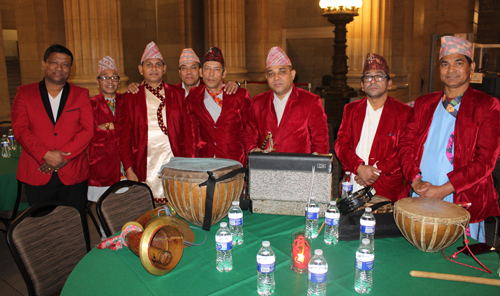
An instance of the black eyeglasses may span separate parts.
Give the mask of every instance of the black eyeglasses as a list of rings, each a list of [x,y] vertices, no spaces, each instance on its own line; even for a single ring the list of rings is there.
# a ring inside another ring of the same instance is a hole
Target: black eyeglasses
[[[120,78],[119,76],[101,76],[97,78],[105,82],[108,81],[117,82],[121,79]]]
[[[384,81],[384,80],[389,77],[386,75],[365,75],[361,77],[361,80],[366,83],[370,82],[374,79],[376,80],[374,81],[380,82]]]

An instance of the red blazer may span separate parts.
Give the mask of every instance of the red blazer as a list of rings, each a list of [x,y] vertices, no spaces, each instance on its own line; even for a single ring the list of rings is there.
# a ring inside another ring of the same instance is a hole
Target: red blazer
[[[141,85],[137,94],[128,93],[123,95],[122,104],[118,106],[122,111],[120,122],[120,157],[125,170],[132,166],[135,173],[140,181],[146,181],[148,132],[146,94],[143,86]],[[186,103],[184,96],[184,89],[164,83],[165,91],[167,131],[172,151],[175,157],[194,157],[194,149],[192,128]]]
[[[454,202],[472,202],[471,206],[468,210],[471,215],[470,223],[479,222],[490,216],[500,216],[500,210],[497,202],[498,196],[493,184],[492,173],[500,153],[500,104],[499,100],[469,86],[463,97],[455,124],[454,169],[448,175],[449,179],[455,190]],[[442,97],[444,92],[435,92],[418,98],[408,120],[406,131],[400,140],[399,157],[406,180],[410,183],[420,171],[419,167],[425,143],[433,117],[434,112]]]
[[[274,98],[273,91],[269,91],[256,96],[252,99],[251,110],[244,135],[245,147],[247,153],[254,148],[260,148],[270,130],[275,143],[274,147],[276,152],[299,153],[309,153],[316,152],[321,154],[325,154],[329,153],[329,140],[327,118],[319,96],[294,86],[289,97],[279,128],[273,102]]]
[[[121,175],[119,145],[119,130],[120,126],[119,119],[121,110],[118,109],[122,99],[122,94],[116,94],[115,100],[115,115],[111,110],[103,94],[99,94],[90,99],[94,116],[94,135],[88,147],[88,153],[90,169],[89,186],[99,186],[97,187],[109,186],[119,181]],[[104,130],[97,127],[102,124],[112,122],[114,126],[114,130]]]
[[[367,165],[373,166],[376,162],[378,168],[382,171],[380,177],[373,185],[379,195],[386,197],[394,201],[408,196],[410,186],[405,184],[397,155],[397,146],[407,120],[411,107],[394,99],[389,96],[385,102],[379,124],[374,138]],[[355,173],[360,164],[364,162],[356,153],[356,148],[359,142],[365,117],[367,104],[367,97],[360,100],[347,104],[344,109],[343,117],[335,145],[335,152],[345,171],[350,171]]]
[[[191,89],[187,98],[192,116],[194,135],[195,133],[196,153],[196,157],[212,157],[232,159],[238,161],[246,167],[246,156],[242,139],[242,135],[245,123],[247,119],[251,102],[247,89],[240,88],[234,95],[223,94],[223,106],[220,116],[216,123],[204,105],[206,85],[200,84],[199,86]]]
[[[89,169],[87,157],[85,151],[93,135],[93,117],[88,90],[68,83],[64,87],[59,109],[57,121],[54,123],[47,91],[44,80],[40,82],[19,86],[13,105],[11,114],[13,129],[16,139],[22,147],[17,173],[17,179],[28,184],[38,186],[47,184],[52,175],[41,173],[37,168],[46,162],[42,159],[48,150],[58,150],[72,153],[68,156],[63,156],[70,162],[57,172],[61,181],[64,185],[73,185],[87,180],[89,176]]]

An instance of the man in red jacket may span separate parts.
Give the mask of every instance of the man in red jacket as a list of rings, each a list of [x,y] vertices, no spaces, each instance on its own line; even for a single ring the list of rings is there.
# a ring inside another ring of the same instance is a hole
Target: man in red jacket
[[[445,36],[441,40],[442,44],[440,54],[440,76],[445,86],[444,91],[427,94],[417,99],[400,142],[399,156],[404,176],[418,195],[458,203],[470,203],[468,210],[471,215],[470,224],[470,235],[477,240],[484,241],[484,221],[487,217],[500,215],[500,210],[497,202],[498,196],[493,184],[492,173],[500,153],[500,103],[497,99],[470,87],[470,76],[476,66],[472,59],[472,43],[459,37]]]
[[[171,157],[192,157],[194,153],[193,137],[190,119],[184,96],[184,91],[178,87],[166,84],[163,80],[163,76],[166,70],[164,60],[156,44],[152,42],[147,45],[138,68],[140,73],[144,76],[144,80],[136,94],[127,93],[123,97],[123,104],[120,131],[120,155],[127,179],[137,181],[145,182],[151,187],[156,203],[166,203],[160,178],[158,173],[162,165],[168,162]]]
[[[250,115],[245,129],[244,140],[246,152],[255,151],[260,151],[268,133],[272,135],[272,140],[267,140],[265,149],[279,152],[298,153],[315,153],[325,154],[329,152],[329,140],[327,119],[319,96],[294,86],[293,81],[296,72],[292,68],[291,61],[283,50],[279,47],[274,47],[269,50],[266,66],[266,77],[271,91],[255,96],[252,100]]]
[[[226,93],[222,91],[223,79],[226,75],[223,56],[221,51],[216,47],[211,47],[204,56],[202,68],[199,73],[205,83],[191,89],[187,98],[193,117],[192,117],[195,135],[196,151],[196,157],[209,157],[226,158],[236,160],[246,166],[246,156],[241,135],[243,131],[250,105],[250,97],[246,89],[239,89],[233,94]]]
[[[112,57],[106,56],[99,61],[97,72],[98,74],[96,81],[100,90],[99,94],[91,98],[91,102],[94,116],[94,136],[89,144],[88,151],[90,170],[88,200],[96,202],[109,186],[119,181],[121,177],[121,164],[119,152],[119,122],[120,110],[116,107],[121,104],[122,95],[117,93],[120,78],[116,64]]]
[[[72,204],[84,214],[87,197],[87,180],[89,176],[89,165],[85,151],[93,135],[93,117],[88,90],[66,83],[72,67],[73,55],[66,47],[57,44],[49,47],[45,52],[42,66],[45,76],[41,82],[19,86],[13,105],[11,113],[13,128],[17,140],[23,148],[19,162],[17,173],[17,179],[24,183],[28,201],[30,205],[44,201],[57,200]]]
[[[367,97],[363,99],[347,104],[344,109],[342,122],[335,145],[335,152],[345,171],[355,172],[353,192],[372,184],[378,194],[395,201],[408,195],[409,187],[405,184],[397,156],[397,146],[407,120],[411,107],[394,99],[387,94],[392,85],[392,81],[389,75],[389,68],[385,58],[376,54],[368,53],[365,63],[361,80],[361,86]]]

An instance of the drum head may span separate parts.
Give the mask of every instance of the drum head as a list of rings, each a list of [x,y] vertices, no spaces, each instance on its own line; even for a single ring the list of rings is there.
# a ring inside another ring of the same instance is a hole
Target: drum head
[[[429,198],[417,197],[410,197],[399,200],[395,204],[395,208],[412,213],[419,216],[436,218],[449,219],[463,217],[468,215],[468,211],[458,205],[448,202],[441,200]]]

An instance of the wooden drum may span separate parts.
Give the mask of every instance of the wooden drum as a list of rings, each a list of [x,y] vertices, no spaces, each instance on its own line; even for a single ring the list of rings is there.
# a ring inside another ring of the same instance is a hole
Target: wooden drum
[[[161,168],[161,177],[164,190],[164,194],[167,200],[179,216],[191,223],[199,226],[203,225],[205,229],[217,223],[226,216],[231,206],[232,201],[238,200],[242,192],[244,184],[244,169],[241,163],[233,160],[217,158],[188,158],[174,157],[166,164]],[[211,217],[211,221],[204,221],[205,217],[207,190],[207,181],[210,175],[206,172],[211,172],[216,180],[212,206]]]
[[[396,224],[405,238],[416,247],[420,250],[426,252],[436,252],[451,245],[463,235],[463,231],[468,227],[468,223],[470,219],[470,215],[468,211],[458,205],[441,200],[418,197],[413,198],[411,197],[396,201],[394,208],[394,216]]]

